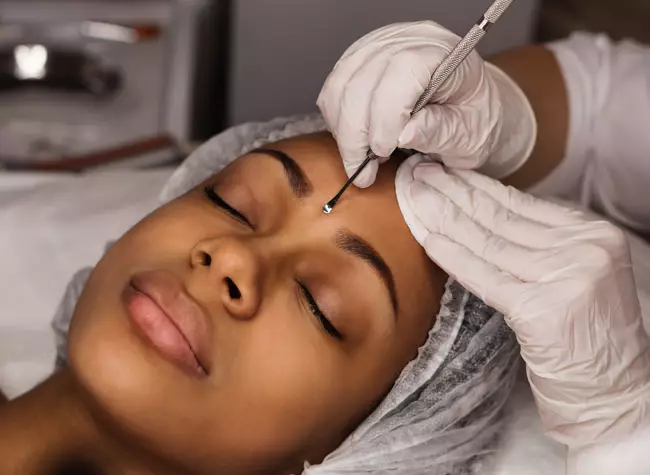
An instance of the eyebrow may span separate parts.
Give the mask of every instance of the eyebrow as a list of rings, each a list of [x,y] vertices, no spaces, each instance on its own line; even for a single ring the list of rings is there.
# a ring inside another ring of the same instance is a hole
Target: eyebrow
[[[398,315],[398,303],[395,282],[390,268],[382,257],[372,246],[357,235],[346,229],[342,229],[337,232],[335,240],[337,247],[363,260],[374,268],[378,273],[382,281],[385,285],[388,291],[395,317]]]
[[[252,151],[251,153],[258,153],[267,155],[272,157],[279,161],[283,166],[289,184],[292,191],[297,198],[301,198],[309,196],[313,190],[313,186],[306,176],[302,169],[296,161],[284,152],[273,149],[259,148]]]

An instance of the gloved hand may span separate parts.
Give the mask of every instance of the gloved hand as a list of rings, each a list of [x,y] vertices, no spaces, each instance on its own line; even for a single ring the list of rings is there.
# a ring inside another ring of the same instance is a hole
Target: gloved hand
[[[398,201],[412,232],[434,262],[473,293],[504,314],[506,322],[516,334],[543,425],[554,439],[573,447],[614,438],[632,432],[650,413],[650,358],[648,338],[643,328],[627,241],[623,232],[608,222],[590,219],[586,214],[535,198],[472,171],[447,169],[436,163],[417,163],[423,157],[413,156],[400,166],[396,181]]]
[[[520,88],[504,73],[492,65],[484,63],[476,52],[472,52],[435,94],[430,104],[411,118],[410,113],[429,82],[432,73],[458,42],[460,38],[433,21],[389,25],[370,33],[349,47],[328,77],[320,93],[317,103],[330,130],[336,139],[348,176],[353,174],[371,149],[380,157],[389,157],[396,147],[415,149],[424,153],[439,154],[446,165],[461,168],[481,168],[482,172],[498,178],[505,177],[521,166],[530,155],[536,139],[536,122],[531,106]],[[374,182],[379,163],[372,161],[355,181],[356,186],[366,187]]]

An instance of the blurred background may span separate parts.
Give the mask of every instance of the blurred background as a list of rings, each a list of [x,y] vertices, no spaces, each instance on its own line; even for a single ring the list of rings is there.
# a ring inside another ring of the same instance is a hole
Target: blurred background
[[[71,276],[82,267],[94,264],[103,254],[106,242],[116,239],[159,204],[158,193],[176,166],[196,145],[232,124],[316,111],[315,100],[325,78],[344,50],[355,40],[375,28],[392,22],[434,19],[462,36],[492,2],[487,0],[0,0],[0,390],[12,397],[25,392],[52,372],[55,350],[49,324]],[[641,20],[650,18],[649,0],[517,0],[478,48],[486,56],[530,41],[558,39],[577,29],[604,31],[617,38],[626,36],[650,42],[649,31]]]
[[[346,47],[372,29],[391,22],[433,19],[462,35],[490,4],[492,0],[275,0],[271,2],[247,0],[0,0],[0,168],[26,170],[81,170],[99,167],[147,167],[178,162],[198,143],[233,124],[291,114],[315,111],[315,100],[325,77]],[[617,38],[626,36],[650,42],[650,33],[641,19],[650,18],[650,1],[638,0],[517,0],[478,48],[484,56],[527,42],[560,38],[577,29],[604,31]]]

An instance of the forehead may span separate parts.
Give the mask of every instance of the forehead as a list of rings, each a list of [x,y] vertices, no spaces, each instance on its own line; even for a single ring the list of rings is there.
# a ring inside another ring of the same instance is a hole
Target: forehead
[[[435,268],[422,249],[413,237],[403,218],[396,199],[394,180],[400,161],[392,160],[381,166],[376,182],[368,189],[359,189],[353,186],[348,189],[333,212],[327,216],[321,212],[322,206],[338,192],[347,179],[335,141],[330,135],[321,133],[278,142],[263,147],[284,152],[297,162],[312,185],[313,190],[309,197],[300,200],[302,225],[320,229],[326,234],[343,227],[353,232],[372,245],[384,259],[393,273],[400,303],[400,312],[420,318],[423,313],[428,317],[437,309],[439,295],[437,290],[433,291],[443,278],[439,269]],[[233,162],[232,166],[241,179],[271,182],[279,189],[289,190],[288,181],[284,174],[282,165],[273,158],[259,154],[249,154]]]
[[[280,141],[264,146],[263,149],[277,150],[283,152],[297,162],[313,186],[313,200],[326,198],[322,205],[341,189],[347,178],[335,140],[329,133],[317,133]],[[336,210],[361,210],[361,203],[368,205],[373,204],[381,210],[386,221],[403,223],[403,219],[399,210],[395,194],[394,180],[400,161],[392,160],[381,166],[375,184],[367,189],[361,190],[353,186],[348,187]],[[246,170],[258,168],[260,159],[267,163],[263,167],[273,166],[279,169],[279,163],[269,164],[274,159],[267,156],[261,159],[261,154],[252,152],[233,162],[233,167]],[[263,176],[258,172],[251,173],[259,179],[284,182],[282,174],[276,173]],[[336,212],[331,215],[341,215]]]

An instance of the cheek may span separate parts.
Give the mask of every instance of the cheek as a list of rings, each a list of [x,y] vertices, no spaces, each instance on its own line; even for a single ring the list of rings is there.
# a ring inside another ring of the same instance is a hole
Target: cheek
[[[226,367],[227,372],[224,376],[226,387],[233,390],[232,399],[250,407],[252,411],[243,412],[239,415],[254,422],[260,440],[281,440],[286,437],[287,445],[299,443],[312,432],[325,419],[330,418],[338,400],[343,396],[344,388],[342,383],[343,361],[340,355],[329,347],[317,328],[308,321],[309,316],[283,305],[266,305],[264,310],[257,315],[254,321],[241,323],[234,333],[237,339],[236,348],[227,353],[235,356]]]
[[[76,345],[86,345],[91,349],[97,344],[112,344],[119,348],[125,337],[117,338],[114,329],[118,328],[123,331],[126,320],[126,313],[121,300],[121,295],[130,278],[135,272],[153,268],[174,268],[187,261],[193,238],[186,233],[194,227],[190,223],[178,222],[174,217],[182,213],[174,212],[174,206],[162,208],[144,219],[113,244],[95,267],[89,280],[77,304],[71,326],[69,345],[70,351],[74,352]],[[88,366],[89,358],[84,358],[83,365]]]
[[[238,323],[239,327],[227,332],[236,339],[227,350],[228,360],[224,362],[225,371],[214,381],[219,394],[214,397],[226,405],[227,410],[217,405],[210,409],[215,425],[224,424],[229,430],[225,433],[214,433],[213,445],[220,447],[229,446],[231,455],[246,448],[251,457],[268,461],[281,459],[291,462],[301,462],[307,459],[314,463],[338,446],[348,434],[350,423],[368,411],[367,394],[356,397],[353,389],[356,380],[351,373],[344,352],[333,347],[338,343],[327,341],[327,337],[301,313],[285,305],[267,305],[254,321]]]
[[[228,232],[229,228],[217,216],[198,209],[196,203],[181,203],[162,208],[139,223],[120,239],[116,245],[116,255],[112,259],[116,265],[123,265],[136,268],[167,263],[173,265],[186,264],[191,250],[196,244],[209,236]]]
[[[121,293],[133,274],[139,271],[161,268],[173,270],[182,275],[188,271],[189,261],[193,247],[208,236],[213,236],[230,232],[226,224],[215,215],[200,208],[201,204],[196,197],[186,197],[161,208],[142,220],[117,241],[107,252],[95,268],[78,306],[83,308],[77,310],[72,323],[76,333],[80,334],[76,340],[83,340],[84,329],[93,325],[100,325],[104,319],[124,312],[120,301]]]

